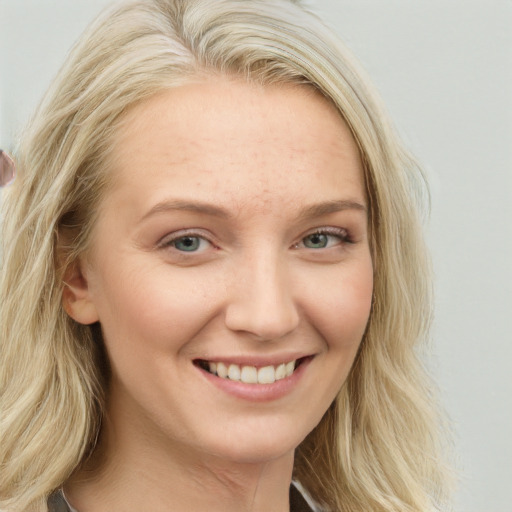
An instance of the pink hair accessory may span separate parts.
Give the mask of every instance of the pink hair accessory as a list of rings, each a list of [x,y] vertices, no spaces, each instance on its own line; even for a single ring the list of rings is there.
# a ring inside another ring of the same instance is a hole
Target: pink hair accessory
[[[12,158],[4,151],[0,149],[0,188],[8,185],[14,180],[16,173],[16,167],[14,162]]]

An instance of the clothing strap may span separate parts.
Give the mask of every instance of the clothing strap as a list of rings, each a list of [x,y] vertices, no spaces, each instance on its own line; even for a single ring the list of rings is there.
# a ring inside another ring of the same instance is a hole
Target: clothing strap
[[[290,512],[314,512],[313,510],[306,501],[302,493],[298,490],[296,486],[292,484],[290,487]]]
[[[67,501],[61,489],[50,495],[47,503],[49,512],[79,512],[71,506]]]

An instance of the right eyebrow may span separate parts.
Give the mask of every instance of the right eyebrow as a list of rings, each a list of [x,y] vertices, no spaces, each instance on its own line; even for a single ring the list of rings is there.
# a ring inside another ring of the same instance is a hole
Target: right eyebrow
[[[217,217],[222,218],[231,218],[232,214],[220,207],[209,203],[198,201],[167,200],[159,203],[152,207],[141,219],[142,221],[156,214],[177,211],[185,211],[194,212]]]

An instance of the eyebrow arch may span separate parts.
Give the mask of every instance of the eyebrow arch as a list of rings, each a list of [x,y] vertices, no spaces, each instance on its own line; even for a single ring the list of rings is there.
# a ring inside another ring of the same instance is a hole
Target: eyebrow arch
[[[141,221],[156,214],[175,211],[186,211],[193,212],[225,219],[234,217],[229,211],[215,205],[198,201],[193,201],[172,200],[160,202],[153,207],[142,217]],[[367,208],[365,205],[353,200],[333,200],[311,205],[301,210],[298,215],[299,219],[304,219],[318,217],[346,210],[355,210],[367,213]]]
[[[346,210],[355,210],[367,213],[367,208],[365,205],[354,200],[333,200],[324,202],[307,207],[300,212],[299,217],[302,219],[319,217],[321,216]]]
[[[221,218],[229,218],[233,216],[226,210],[209,203],[205,203],[198,201],[194,201],[171,200],[167,201],[164,201],[157,204],[153,207],[143,216],[141,220],[145,220],[147,218],[156,214],[175,211],[185,211],[194,212]]]

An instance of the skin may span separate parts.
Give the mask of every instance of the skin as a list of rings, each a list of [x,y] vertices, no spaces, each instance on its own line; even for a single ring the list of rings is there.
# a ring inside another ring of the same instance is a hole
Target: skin
[[[85,324],[100,321],[112,370],[105,423],[93,465],[74,476],[65,487],[70,502],[81,512],[100,512],[110,510],[287,512],[294,450],[320,420],[349,374],[368,320],[372,296],[373,274],[367,228],[367,205],[361,161],[352,135],[334,107],[310,88],[288,85],[261,87],[218,77],[166,91],[136,106],[128,114],[113,147],[113,186],[103,200],[90,251],[69,273],[64,298],[65,309],[77,321]],[[197,366],[197,360],[249,362],[261,364],[307,356],[306,362],[282,394],[239,396],[214,384],[219,380]],[[183,250],[187,242],[194,250]]]

